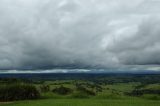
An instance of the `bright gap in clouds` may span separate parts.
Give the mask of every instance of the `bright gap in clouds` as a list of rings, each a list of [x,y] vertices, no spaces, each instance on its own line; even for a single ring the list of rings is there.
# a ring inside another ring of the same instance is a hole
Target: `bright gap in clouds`
[[[1,0],[0,5],[0,69],[18,70],[29,69],[43,69],[64,68],[116,68],[127,67],[131,65],[142,65],[142,67],[153,65],[159,66],[160,62],[160,0],[136,0],[132,1],[126,0],[59,0]],[[154,69],[159,70],[159,68],[150,68]]]

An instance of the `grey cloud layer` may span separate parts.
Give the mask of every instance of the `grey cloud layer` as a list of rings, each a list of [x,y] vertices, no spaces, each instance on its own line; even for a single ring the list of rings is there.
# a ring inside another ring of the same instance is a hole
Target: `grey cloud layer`
[[[136,0],[132,1],[126,0],[1,0],[0,3],[0,69],[4,69],[49,68],[53,68],[57,66],[62,67],[70,66],[71,67],[113,67],[119,65],[160,64],[160,0]]]

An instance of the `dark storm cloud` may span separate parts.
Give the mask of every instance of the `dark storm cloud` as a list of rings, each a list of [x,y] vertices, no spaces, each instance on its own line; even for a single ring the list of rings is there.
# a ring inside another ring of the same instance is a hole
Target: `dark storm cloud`
[[[0,69],[29,69],[63,67],[83,68],[88,67],[116,67],[126,65],[141,65],[160,64],[160,55],[159,57],[160,49],[160,2],[157,0],[135,0],[131,2],[128,0],[1,0],[0,3]]]

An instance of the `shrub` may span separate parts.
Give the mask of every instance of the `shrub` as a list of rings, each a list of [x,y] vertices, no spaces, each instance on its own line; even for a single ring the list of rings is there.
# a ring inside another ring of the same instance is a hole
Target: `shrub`
[[[62,86],[59,87],[54,89],[53,88],[52,92],[62,95],[66,95],[73,92],[73,90],[69,88]]]
[[[81,99],[85,98],[89,98],[89,95],[83,92],[77,92],[73,94],[72,97],[75,98],[81,98]]]
[[[97,94],[93,91],[88,89],[81,85],[76,85],[77,91],[79,91],[85,93],[89,95],[95,96]]]
[[[144,94],[142,97],[146,99],[155,100],[160,100],[160,95],[152,94]]]
[[[41,93],[42,92],[49,92],[50,91],[50,87],[51,86],[47,85],[44,84],[40,86]]]
[[[8,101],[23,100],[32,99],[36,99],[40,97],[40,93],[38,91],[33,85],[23,84],[14,84],[12,85],[4,85],[0,87],[0,101]]]
[[[156,94],[160,95],[160,90],[154,90],[150,89],[138,90],[136,89],[131,92],[125,94],[128,94],[126,95],[135,96],[142,96],[144,94]]]

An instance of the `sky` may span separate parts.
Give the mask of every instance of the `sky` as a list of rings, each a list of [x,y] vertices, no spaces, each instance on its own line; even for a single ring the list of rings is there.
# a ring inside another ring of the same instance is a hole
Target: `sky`
[[[1,72],[17,72],[17,70],[47,70],[57,68],[110,68],[140,70],[149,70],[160,71],[160,0],[136,0],[132,1],[128,0],[0,0],[0,68]]]

